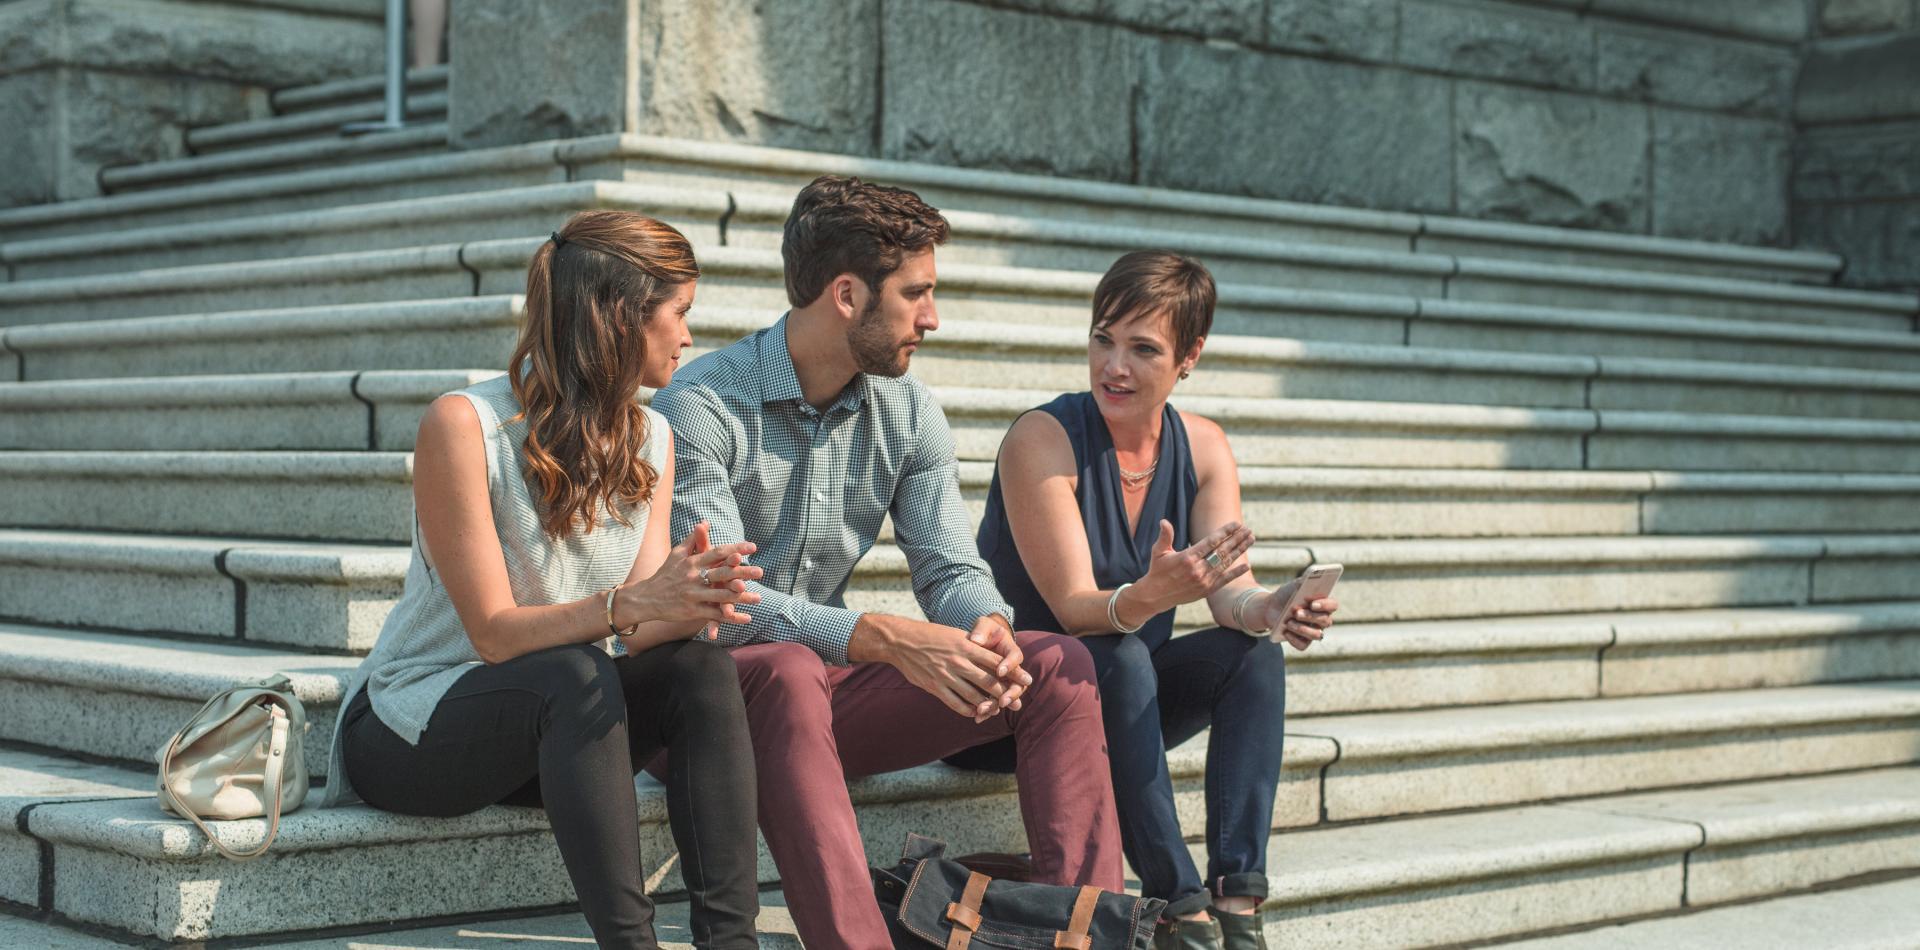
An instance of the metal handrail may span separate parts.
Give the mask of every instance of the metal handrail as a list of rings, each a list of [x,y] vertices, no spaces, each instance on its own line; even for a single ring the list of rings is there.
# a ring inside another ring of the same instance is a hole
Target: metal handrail
[[[407,31],[406,0],[387,0],[385,32],[386,36],[385,113],[382,120],[348,123],[340,129],[345,136],[399,130],[405,127],[406,69],[406,35]]]

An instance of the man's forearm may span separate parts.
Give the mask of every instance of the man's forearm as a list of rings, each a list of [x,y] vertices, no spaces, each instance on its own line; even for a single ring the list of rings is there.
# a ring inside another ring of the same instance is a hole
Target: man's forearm
[[[862,613],[857,620],[847,644],[847,656],[850,663],[873,662],[890,663],[895,630],[891,621],[901,619],[882,614]]]

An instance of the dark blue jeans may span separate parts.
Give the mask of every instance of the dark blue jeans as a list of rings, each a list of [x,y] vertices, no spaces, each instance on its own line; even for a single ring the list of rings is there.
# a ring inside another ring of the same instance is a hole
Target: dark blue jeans
[[[1213,895],[1266,897],[1265,862],[1284,740],[1285,660],[1281,645],[1217,626],[1181,637],[1146,639],[1130,634],[1081,637],[1096,666],[1124,853],[1142,882],[1142,895],[1168,900],[1168,917],[1206,909]],[[1211,725],[1205,773],[1207,876],[1203,882],[1181,834],[1165,752]],[[947,760],[962,767],[1010,771],[1014,756],[1010,743],[998,742],[963,752]]]

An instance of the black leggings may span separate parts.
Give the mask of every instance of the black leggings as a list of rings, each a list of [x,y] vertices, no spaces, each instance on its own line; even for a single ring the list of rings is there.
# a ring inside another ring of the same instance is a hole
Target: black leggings
[[[701,642],[679,641],[616,659],[590,644],[552,648],[468,671],[442,697],[418,743],[410,745],[370,712],[365,690],[355,697],[342,725],[346,774],[355,791],[372,807],[409,815],[456,816],[498,803],[544,807],[590,928],[601,947],[656,947],[652,904],[643,892],[634,775],[663,748],[667,751],[668,815],[690,896],[693,939],[697,947],[754,947],[757,910],[755,771],[745,713],[733,660],[725,650]]]

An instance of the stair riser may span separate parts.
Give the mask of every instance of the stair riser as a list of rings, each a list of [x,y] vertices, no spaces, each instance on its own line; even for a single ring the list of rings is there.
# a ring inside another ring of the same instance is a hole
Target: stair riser
[[[502,157],[499,161],[446,174],[431,174],[428,170],[387,180],[356,180],[351,174],[326,175],[326,165],[308,173],[327,176],[325,181],[307,187],[278,189],[266,192],[235,188],[184,203],[162,202],[92,214],[71,216],[11,227],[0,225],[0,242],[74,236],[114,230],[221,221],[244,217],[329,208],[338,206],[566,182],[566,170],[548,160],[534,160],[524,155]]]
[[[0,738],[54,749],[151,766],[156,760],[156,754],[201,707],[205,700],[180,699],[24,680],[0,673]],[[302,746],[309,774],[318,778],[326,775],[337,706],[312,704],[306,706],[309,726]],[[317,793],[309,796],[309,808],[318,803]]]
[[[1315,950],[1351,950],[1357,948],[1440,946],[1680,909],[1684,892],[1684,857],[1678,853],[1655,857],[1415,888],[1264,909],[1264,932],[1272,946]]]
[[[366,542],[408,542],[412,517],[412,486],[406,481],[279,478],[159,476],[128,478],[61,472],[39,477],[0,474],[0,490],[11,502],[0,517],[7,527],[56,528]]]
[[[0,564],[0,600],[8,617],[34,622],[134,631],[246,639],[250,642],[363,653],[373,646],[385,618],[399,598],[404,571],[353,581],[295,580],[256,573],[238,554],[229,556],[225,575],[215,566],[211,550],[200,567],[176,573],[108,566],[31,566],[14,563]]]
[[[301,335],[263,333],[255,338],[114,343],[96,347],[80,347],[32,351],[24,355],[27,380],[95,379],[245,373],[285,373],[335,370],[473,368],[503,368],[519,336],[515,325],[503,323],[492,326],[429,328],[396,331],[355,328],[335,332],[307,331]]]
[[[1613,333],[1581,328],[1504,323],[1483,323],[1425,318],[1411,321],[1406,339],[1411,346],[1516,352],[1660,358],[1884,370],[1903,372],[1920,371],[1920,350],[1826,345],[1813,342],[1738,339],[1712,335],[1655,335],[1624,329]]]
[[[1688,856],[1688,906],[1701,906],[1766,897],[1883,871],[1911,870],[1920,851],[1920,823],[1846,833],[1814,835],[1793,839],[1789,848],[1776,841],[1764,841],[1742,846],[1707,847]]]
[[[1678,739],[1611,741],[1471,753],[1437,753],[1417,758],[1371,759],[1363,749],[1343,748],[1343,758],[1328,769],[1325,778],[1327,819],[1342,821],[1668,787],[1808,774],[1911,763],[1920,757],[1920,718],[1901,718],[1718,732]],[[1311,722],[1290,722],[1290,730],[1314,734]]]
[[[1839,473],[1850,472],[1920,473],[1920,454],[1913,443],[1897,441],[1813,441],[1797,438],[1753,438],[1737,434],[1659,433],[1644,435],[1602,432],[1589,439],[1585,467],[1598,470],[1629,470],[1803,472]]]
[[[294,307],[472,296],[474,280],[449,253],[439,267],[371,270],[349,275],[312,275],[257,278],[202,287],[180,289],[154,288],[147,291],[7,306],[6,324],[54,323],[251,309],[263,306]],[[521,273],[520,288],[508,292],[524,292],[525,273]]]
[[[333,402],[295,405],[129,408],[91,408],[52,412],[0,412],[0,449],[178,449],[183,450],[258,449],[357,450],[369,448],[369,409],[346,392]],[[424,401],[413,413],[415,427],[425,407]]]
[[[1586,287],[1564,284],[1461,275],[1450,279],[1446,295],[1449,299],[1635,312],[1680,314],[1718,318],[1821,325],[1892,332],[1911,331],[1913,315],[1865,311],[1841,305],[1742,298],[1705,297],[1634,287]]]
[[[341,125],[350,122],[381,120],[385,117],[384,103],[372,102],[307,112],[271,119],[191,130],[186,135],[186,145],[195,154],[215,154],[241,148],[250,148],[301,140],[329,140],[339,137]],[[445,123],[447,116],[447,95],[442,93],[407,97],[405,115],[408,122]]]
[[[106,169],[101,176],[107,194],[132,194],[230,180],[239,176],[269,173],[286,174],[338,168],[347,163],[397,160],[443,155],[449,150],[444,141],[424,143],[391,143],[361,139],[345,141],[338,149],[306,154],[299,158],[273,161],[269,163],[223,163],[226,167],[184,168],[161,174],[115,175],[116,169]],[[350,199],[356,202],[366,200],[364,195],[354,194]],[[210,154],[234,156],[234,152],[230,150]]]
[[[526,207],[480,214],[442,217],[424,213],[417,216],[344,230],[330,227],[307,229],[291,223],[287,229],[264,235],[247,234],[238,239],[197,240],[100,253],[78,253],[64,257],[32,258],[12,262],[14,281],[125,273],[141,270],[324,255],[529,236],[559,229],[574,212],[596,207],[624,207],[614,202],[574,203],[563,205]],[[686,235],[698,247],[719,245],[719,213],[706,218],[663,208],[654,212]]]
[[[1766,641],[1745,640],[1720,643],[1697,643],[1639,646],[1623,644],[1610,647],[1601,655],[1599,696],[1626,696],[1792,686],[1815,683],[1920,677],[1920,629],[1833,637],[1806,636]]]

